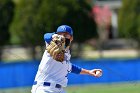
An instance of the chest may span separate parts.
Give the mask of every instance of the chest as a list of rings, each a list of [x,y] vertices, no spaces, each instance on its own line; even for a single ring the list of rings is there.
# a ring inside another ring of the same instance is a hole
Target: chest
[[[66,61],[61,62],[63,63],[59,62],[52,62],[54,63],[53,66],[54,68],[55,66],[55,69],[59,71],[59,70],[63,70],[64,71],[69,69],[70,65],[70,63]]]

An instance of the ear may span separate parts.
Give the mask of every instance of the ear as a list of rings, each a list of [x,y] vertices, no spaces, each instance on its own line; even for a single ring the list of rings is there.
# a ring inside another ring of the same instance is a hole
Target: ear
[[[73,40],[73,36],[71,36],[70,41],[71,43]]]

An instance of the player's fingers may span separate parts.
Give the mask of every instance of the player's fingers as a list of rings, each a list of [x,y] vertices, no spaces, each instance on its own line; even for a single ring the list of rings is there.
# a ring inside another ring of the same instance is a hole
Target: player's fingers
[[[98,71],[102,72],[102,70],[100,69],[94,69],[94,72]]]
[[[99,77],[103,76],[102,75],[102,70],[97,70],[96,72],[96,76]]]
[[[92,76],[98,77],[102,76],[102,70],[100,69],[94,69],[90,71]]]
[[[95,70],[90,70],[89,73],[90,75],[95,76],[96,76]]]

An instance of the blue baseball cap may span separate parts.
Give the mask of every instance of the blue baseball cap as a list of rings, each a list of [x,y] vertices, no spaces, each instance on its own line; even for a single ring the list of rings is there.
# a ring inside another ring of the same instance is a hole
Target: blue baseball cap
[[[55,33],[62,32],[68,32],[72,37],[73,35],[73,31],[71,27],[67,25],[62,25],[57,28],[57,32]]]

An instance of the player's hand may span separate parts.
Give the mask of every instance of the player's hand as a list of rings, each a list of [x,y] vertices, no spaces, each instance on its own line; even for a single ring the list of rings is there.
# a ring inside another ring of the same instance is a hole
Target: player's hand
[[[102,70],[100,69],[93,69],[89,71],[89,74],[96,77],[101,77],[102,75]]]
[[[62,35],[54,34],[52,37],[52,39],[49,45],[47,46],[46,47],[47,52],[49,53],[52,58],[58,62],[63,62],[64,60],[65,55],[64,57],[65,51],[65,37]]]

